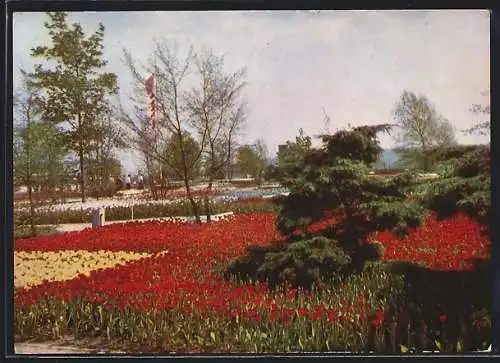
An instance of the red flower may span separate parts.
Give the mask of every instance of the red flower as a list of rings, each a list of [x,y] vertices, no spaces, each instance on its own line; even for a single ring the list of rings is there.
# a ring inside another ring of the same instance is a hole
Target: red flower
[[[307,309],[303,308],[299,309],[298,310],[298,315],[300,316],[304,316],[308,315],[308,311],[309,312]]]
[[[297,289],[293,288],[290,290],[289,291],[287,295],[287,299],[289,300],[291,300],[296,296],[297,292]]]
[[[376,328],[377,327],[381,326],[385,318],[385,316],[384,311],[380,309],[381,310],[377,310],[375,314],[375,318],[372,321],[372,326],[373,324]]]
[[[327,318],[329,322],[332,322],[336,320],[337,316],[337,311],[333,309],[328,309],[327,312]]]

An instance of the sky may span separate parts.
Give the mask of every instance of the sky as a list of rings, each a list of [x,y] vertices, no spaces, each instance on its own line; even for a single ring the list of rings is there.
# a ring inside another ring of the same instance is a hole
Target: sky
[[[404,90],[427,96],[438,112],[454,125],[458,142],[466,144],[488,142],[485,137],[463,135],[460,131],[485,118],[469,111],[473,103],[489,104],[490,66],[489,12],[481,10],[394,10],[390,11],[317,11],[135,12],[86,12],[70,13],[70,22],[79,21],[89,36],[101,23],[105,26],[104,57],[108,62],[107,70],[117,73],[122,103],[132,92],[133,79],[122,60],[122,48],[128,49],[139,62],[146,63],[153,53],[154,41],[164,41],[177,47],[181,56],[192,46],[196,52],[207,48],[224,57],[227,72],[246,68],[246,86],[242,95],[247,101],[249,114],[241,138],[242,143],[251,143],[260,138],[264,140],[271,155],[277,151],[278,145],[295,138],[300,127],[308,135],[316,135],[326,129],[325,114],[329,116],[329,132],[348,126],[392,122],[394,108]],[[19,67],[29,70],[40,61],[30,58],[30,48],[51,42],[42,24],[48,19],[44,13],[15,13],[13,26],[14,88],[20,81]],[[132,152],[120,153],[127,173],[141,167],[138,156]],[[381,140],[383,148],[394,147],[394,139],[385,135]]]

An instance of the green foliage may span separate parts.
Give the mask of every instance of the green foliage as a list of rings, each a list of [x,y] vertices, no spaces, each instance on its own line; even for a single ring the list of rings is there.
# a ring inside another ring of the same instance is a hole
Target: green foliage
[[[383,178],[370,175],[369,165],[376,161],[382,150],[376,138],[377,133],[388,129],[387,124],[376,127],[359,127],[349,131],[341,131],[331,136],[324,136],[324,148],[311,151],[304,159],[299,171],[285,182],[284,186],[290,188],[290,194],[276,203],[282,207],[276,224],[281,233],[289,235],[299,228],[306,228],[313,223],[322,219],[327,212],[334,211],[341,216],[341,220],[336,222],[340,229],[349,229],[352,224],[361,222],[368,226],[367,232],[371,229],[394,227],[406,221],[414,226],[414,219],[405,210],[415,211],[419,208],[406,199],[403,188],[414,180],[409,174],[391,178]],[[371,214],[386,213],[393,206],[392,216],[400,216],[404,219],[397,222],[392,218],[394,225],[377,225],[370,222]]]
[[[87,172],[86,175],[90,191],[91,197],[113,197],[116,192],[116,182],[110,180],[111,176],[115,180],[123,174],[123,169],[121,163],[117,158],[110,157],[96,159],[94,158],[85,158],[85,163]]]
[[[422,220],[427,213],[427,210],[421,205],[414,203],[408,203],[404,201],[385,201],[382,196],[381,200],[365,204],[364,207],[366,212],[371,215],[371,221],[377,230],[391,229],[394,233],[402,238],[406,235],[408,228],[414,228],[420,226]]]
[[[162,168],[166,177],[173,179],[182,179],[183,161],[178,135],[172,135],[169,140],[165,143],[162,160]],[[182,143],[185,161],[187,168],[187,175],[188,179],[193,180],[201,175],[201,148],[199,144],[190,133],[184,132]]]
[[[15,132],[13,153],[14,155],[14,180],[17,185],[26,185],[30,184],[35,187],[43,186],[47,190],[53,192],[56,187],[60,186],[59,181],[65,172],[63,162],[65,151],[60,134],[55,126],[49,124],[32,122],[20,128]]]
[[[278,159],[278,168],[273,171],[273,178],[280,181],[284,180],[289,174],[293,174],[299,171],[300,166],[303,162],[305,156],[311,148],[312,142],[311,137],[305,136],[303,129],[299,129],[299,134],[294,142],[287,141],[285,145],[280,145],[277,157]]]
[[[289,283],[295,286],[311,286],[315,283],[324,282],[338,276],[351,261],[350,256],[339,246],[337,241],[331,240],[324,237],[314,237],[310,239],[303,239],[293,243],[268,247],[253,246],[247,249],[253,254],[241,257],[234,262],[227,271],[227,277],[234,276],[242,280],[266,280],[270,286],[274,287],[280,284]]]
[[[438,213],[441,218],[449,217],[460,212],[464,213],[475,219],[489,232],[491,201],[491,176],[489,147],[482,145],[472,145],[434,151],[441,163],[447,166],[447,173],[440,179],[428,183],[427,192],[424,198],[425,205],[430,209]]]
[[[407,198],[406,190],[416,179],[410,173],[388,178],[369,175],[370,165],[377,161],[382,150],[377,139],[377,133],[390,130],[390,125],[356,127],[350,130],[344,130],[331,135],[323,135],[323,148],[303,150],[303,154],[295,159],[295,166],[285,165],[283,185],[290,190],[290,195],[274,199],[280,209],[276,223],[278,230],[287,238],[285,243],[273,245],[272,250],[250,250],[249,255],[236,260],[228,270],[228,275],[247,276],[253,279],[268,280],[274,283],[288,283],[309,288],[344,272],[361,271],[366,261],[380,259],[382,252],[379,246],[370,244],[370,239],[374,232],[391,229],[400,236],[404,236],[409,228],[419,226],[426,213],[425,208]],[[312,225],[324,219],[327,214],[334,214],[335,221],[327,229],[314,233],[310,232]]]
[[[267,151],[264,144],[259,141],[253,145],[246,145],[242,146],[238,149],[237,156],[237,162],[236,164],[240,172],[251,175],[254,179],[260,180],[264,177],[264,173],[266,169],[267,165]]]
[[[77,153],[79,160],[81,173],[84,174],[84,155],[88,154],[94,149],[94,141],[102,135],[98,120],[109,111],[107,96],[117,93],[117,77],[114,73],[99,72],[108,63],[102,59],[104,27],[101,23],[97,31],[87,38],[80,23],[75,23],[70,27],[67,21],[67,13],[62,12],[48,13],[49,21],[44,24],[51,41],[51,46],[37,46],[31,50],[32,57],[42,59],[48,64],[54,64],[54,67],[47,67],[41,64],[36,64],[33,72],[27,75],[32,86],[43,91],[42,107],[44,119],[58,125],[64,124],[65,128],[61,131],[68,149]],[[82,200],[85,200],[85,177],[82,177]]]

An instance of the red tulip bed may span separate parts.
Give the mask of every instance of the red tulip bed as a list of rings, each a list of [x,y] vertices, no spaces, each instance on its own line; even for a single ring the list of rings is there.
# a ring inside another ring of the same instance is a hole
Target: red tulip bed
[[[97,229],[15,241],[15,251],[66,251],[70,250],[148,252],[151,256],[133,260],[113,268],[99,269],[67,281],[45,281],[35,287],[18,289],[15,296],[15,332],[20,340],[34,338],[56,338],[70,334],[80,337],[99,337],[122,350],[130,352],[270,352],[308,351],[361,351],[366,350],[402,352],[412,346],[408,324],[401,313],[394,313],[388,307],[399,298],[404,285],[404,277],[381,270],[368,270],[350,277],[333,287],[311,292],[285,287],[271,291],[264,283],[246,284],[225,280],[221,274],[233,258],[244,255],[246,245],[264,244],[281,239],[274,225],[276,215],[271,213],[236,214],[230,219],[208,224],[153,222],[116,224]],[[412,231],[406,240],[400,240],[389,232],[379,233],[375,238],[385,246],[384,259],[405,262],[435,270],[464,271],[472,269],[471,259],[489,259],[488,241],[481,236],[479,226],[463,216],[441,222],[429,216],[425,227]],[[452,328],[452,314],[438,308],[434,316],[429,318],[446,332],[446,323]],[[460,350],[461,337],[451,338],[452,351]],[[470,323],[484,335],[487,328],[475,321]],[[444,349],[444,341],[426,349]]]

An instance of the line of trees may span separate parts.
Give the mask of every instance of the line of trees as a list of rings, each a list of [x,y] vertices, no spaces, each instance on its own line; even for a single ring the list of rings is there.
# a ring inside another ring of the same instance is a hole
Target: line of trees
[[[69,24],[67,13],[61,12],[47,13],[49,19],[44,25],[51,40],[50,46],[40,45],[31,49],[31,57],[40,61],[31,71],[21,70],[22,83],[14,99],[15,114],[14,121],[15,130],[14,145],[14,175],[16,184],[26,185],[32,213],[34,209],[32,193],[34,189],[45,191],[55,195],[56,190],[63,189],[77,180],[83,203],[87,198],[88,190],[98,193],[111,176],[118,177],[121,173],[121,166],[115,154],[117,149],[124,147],[124,139],[117,122],[111,100],[118,91],[116,74],[103,71],[107,63],[103,57],[104,26],[100,24],[95,32],[87,36],[79,23]]]
[[[79,23],[70,24],[66,12],[48,13],[48,20],[44,25],[51,40],[51,45],[39,45],[31,50],[31,56],[42,61],[30,71],[22,70],[23,84],[16,99],[16,136],[15,165],[16,183],[27,185],[30,196],[37,182],[54,191],[77,178],[82,201],[86,201],[89,190],[101,190],[111,177],[120,177],[122,169],[116,151],[131,148],[139,151],[144,161],[147,177],[153,187],[156,181],[165,184],[167,180],[182,180],[195,215],[199,222],[202,210],[209,221],[212,213],[210,195],[217,179],[232,179],[235,168],[261,180],[267,165],[267,149],[261,139],[253,145],[239,145],[238,140],[247,118],[247,106],[243,95],[246,73],[244,67],[231,72],[226,70],[223,57],[209,50],[197,53],[190,49],[186,57],[182,59],[173,47],[164,42],[156,42],[153,54],[154,61],[138,66],[131,52],[123,48],[123,60],[133,77],[132,92],[127,103],[133,109],[127,109],[113,97],[118,93],[117,75],[105,70],[107,62],[103,55],[104,26],[100,24],[95,32],[87,36]],[[156,77],[158,123],[153,127],[147,118],[144,83],[144,76],[153,73]],[[202,204],[193,197],[193,183],[204,177],[207,192]]]
[[[67,14],[63,12],[49,13],[45,27],[51,40],[50,46],[41,45],[31,49],[31,56],[42,61],[30,71],[22,70],[23,82],[15,97],[15,110],[14,171],[17,184],[27,184],[31,203],[31,191],[39,185],[52,192],[78,178],[82,201],[86,200],[89,190],[99,190],[112,177],[121,176],[121,165],[116,156],[117,150],[131,148],[139,151],[146,167],[147,178],[153,186],[155,181],[182,180],[197,221],[203,212],[210,221],[211,211],[210,195],[217,179],[232,179],[236,169],[259,180],[266,177],[284,181],[297,165],[297,160],[311,148],[311,139],[301,131],[295,142],[289,142],[278,154],[278,169],[268,166],[268,152],[263,140],[258,140],[252,145],[239,145],[238,140],[247,118],[247,107],[243,93],[246,83],[246,72],[244,68],[228,71],[223,58],[209,49],[198,53],[192,49],[182,58],[174,48],[165,42],[156,42],[150,60],[145,64],[138,64],[129,50],[123,49],[123,61],[132,75],[131,94],[127,103],[131,109],[113,101],[118,93],[117,74],[105,71],[106,63],[103,54],[104,28],[102,24],[88,37],[79,23],[69,24]],[[407,167],[429,171],[433,167],[432,150],[456,145],[455,132],[450,122],[438,113],[427,97],[404,91],[396,105],[394,119],[397,126],[396,140],[399,157]],[[157,118],[156,128],[147,118],[144,83],[144,76],[152,73],[156,76]],[[194,196],[193,183],[204,177],[207,193],[201,204]],[[465,132],[483,133],[489,130],[489,120],[480,123]],[[473,105],[472,112],[489,114],[489,106]]]

